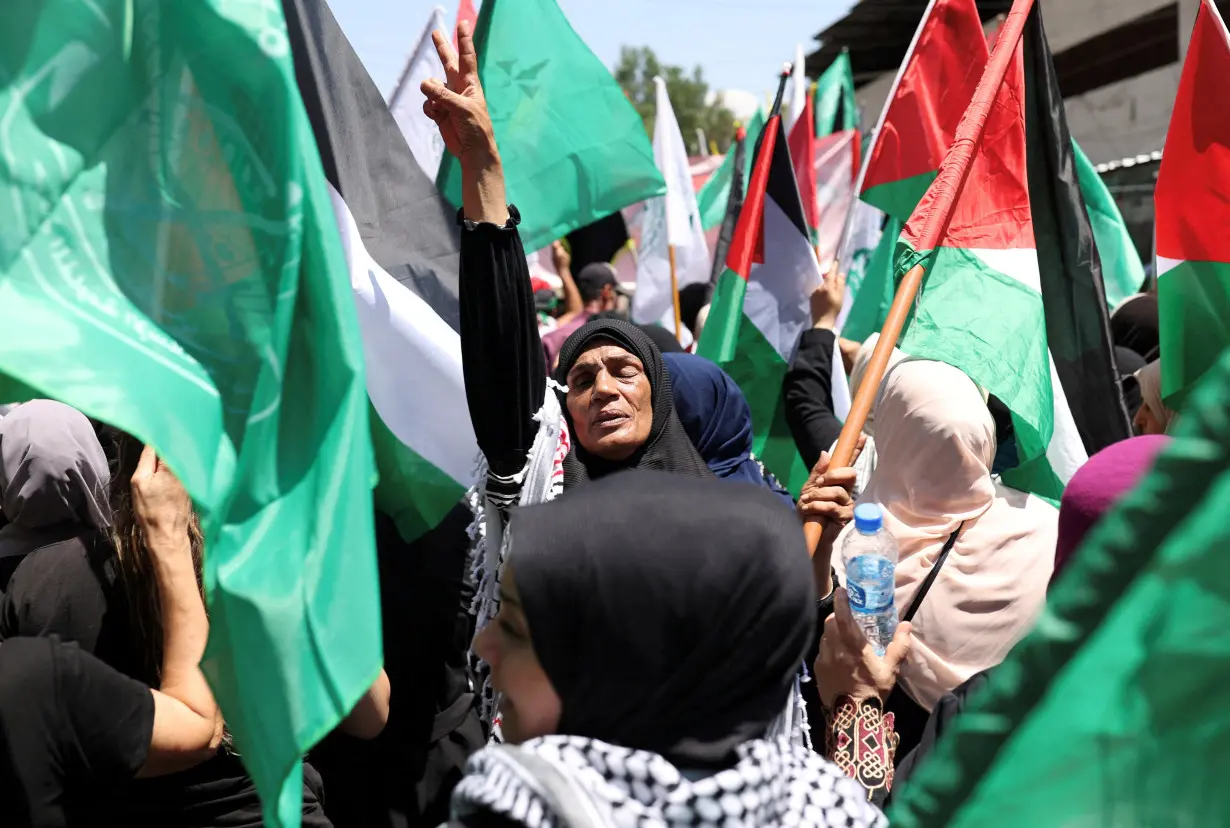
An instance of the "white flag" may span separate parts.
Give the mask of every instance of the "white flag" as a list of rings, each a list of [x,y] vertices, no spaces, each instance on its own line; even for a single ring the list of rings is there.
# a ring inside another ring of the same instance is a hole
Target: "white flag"
[[[420,90],[421,83],[429,78],[444,79],[444,71],[431,37],[433,31],[439,29],[447,34],[443,7],[436,6],[433,11],[414,51],[408,61],[396,88],[390,97],[389,108],[418,163],[431,181],[435,182],[445,148],[438,127],[424,113],[422,109],[424,98]]]
[[[795,58],[792,66],[790,107],[785,120],[785,127],[786,135],[789,135],[795,124],[803,113],[808,93],[808,87],[805,75],[805,58],[802,44],[797,44]]]
[[[709,253],[700,217],[685,145],[667,93],[665,80],[656,77],[656,114],[653,144],[656,163],[667,185],[666,195],[648,201],[642,217],[642,232],[637,273],[637,286],[633,304],[633,320],[643,324],[657,322],[674,334],[674,300],[670,276],[669,247],[675,248],[677,282],[680,289],[689,284],[708,281],[710,273]]]

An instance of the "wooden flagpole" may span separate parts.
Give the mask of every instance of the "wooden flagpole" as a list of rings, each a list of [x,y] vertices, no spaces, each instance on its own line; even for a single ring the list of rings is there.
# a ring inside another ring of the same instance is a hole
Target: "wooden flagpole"
[[[682,343],[682,332],[680,299],[678,285],[676,265],[675,245],[668,245],[671,286],[673,301],[675,337],[678,341]]]

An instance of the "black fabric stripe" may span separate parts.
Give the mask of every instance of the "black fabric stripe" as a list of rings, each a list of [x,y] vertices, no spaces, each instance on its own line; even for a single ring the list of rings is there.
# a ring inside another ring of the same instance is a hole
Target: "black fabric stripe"
[[[733,148],[732,175],[727,207],[716,243],[710,280],[710,284],[715,286],[722,273],[726,268],[726,260],[737,223],[743,204],[746,185],[743,172],[746,161],[746,136],[742,139],[736,141]]]
[[[765,193],[769,199],[773,200],[805,239],[810,237],[804,215],[784,128],[780,117],[777,122],[778,134]]]
[[[1039,5],[1035,2],[1024,31],[1025,99],[1028,182],[1049,346],[1063,390],[1087,452],[1091,454],[1132,434],[1116,371],[1100,263],[1075,169],[1071,139]]]
[[[297,82],[317,143],[327,179],[342,195],[355,220],[367,251],[390,275],[417,293],[455,330],[459,330],[458,278],[459,240],[456,213],[417,164],[388,107],[324,0],[282,0],[293,56]]]

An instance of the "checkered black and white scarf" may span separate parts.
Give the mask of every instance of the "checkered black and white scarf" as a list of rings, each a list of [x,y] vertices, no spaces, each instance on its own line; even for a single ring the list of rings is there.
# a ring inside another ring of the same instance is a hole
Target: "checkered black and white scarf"
[[[453,824],[465,825],[467,816],[492,812],[527,828],[663,828],[678,826],[790,826],[794,828],[886,828],[888,820],[867,801],[864,789],[814,752],[782,740],[769,739],[746,742],[738,748],[739,761],[731,768],[694,780],[660,755],[575,736],[547,736],[516,747],[491,746],[473,755],[452,797]]]

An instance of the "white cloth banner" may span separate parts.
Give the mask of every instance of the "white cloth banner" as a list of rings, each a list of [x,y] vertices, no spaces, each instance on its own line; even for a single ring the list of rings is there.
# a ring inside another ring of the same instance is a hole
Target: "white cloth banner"
[[[675,247],[677,287],[708,281],[710,273],[709,253],[700,217],[685,145],[662,78],[655,79],[657,110],[653,142],[655,161],[666,183],[667,191],[664,196],[649,200],[641,217],[641,236],[637,274],[637,284],[632,311],[633,320],[641,324],[658,323],[674,334],[674,302],[670,271],[670,246]]]
[[[438,127],[424,113],[422,109],[424,98],[420,90],[421,83],[430,78],[444,79],[444,71],[431,37],[433,31],[438,29],[448,34],[443,8],[436,5],[389,101],[389,108],[420,166],[431,181],[435,182],[445,148]]]

